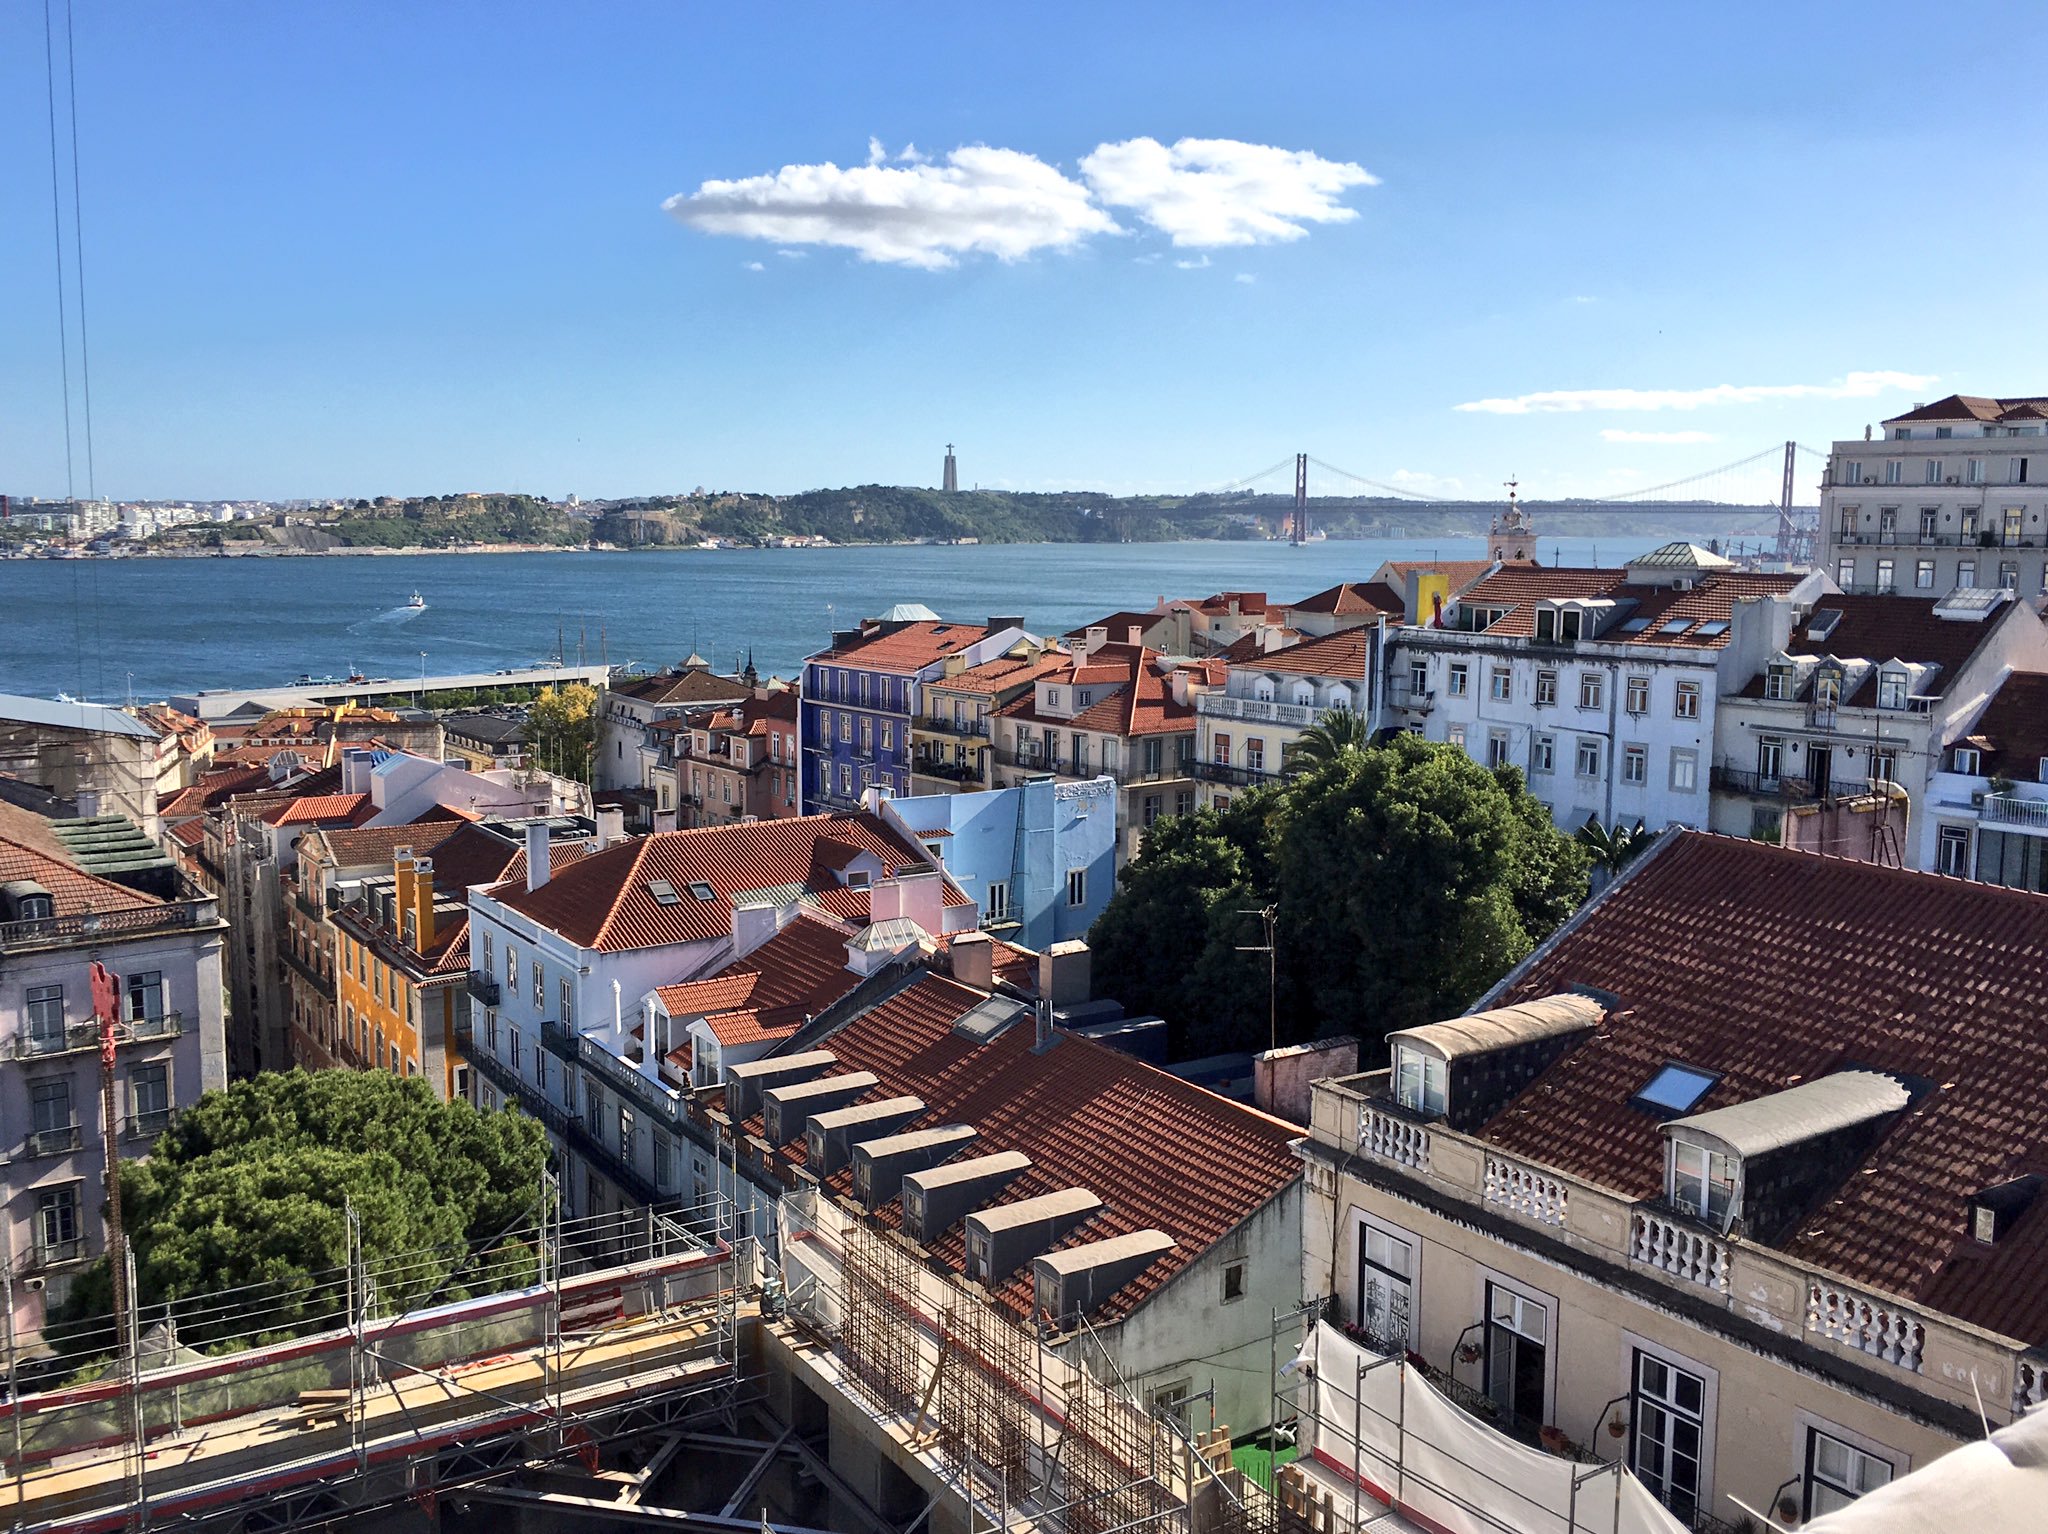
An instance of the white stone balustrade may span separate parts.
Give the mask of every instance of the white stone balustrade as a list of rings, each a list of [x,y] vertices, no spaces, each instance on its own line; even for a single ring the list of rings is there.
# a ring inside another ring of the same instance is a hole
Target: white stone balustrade
[[[1483,1196],[1487,1202],[1500,1205],[1527,1219],[1553,1226],[1563,1226],[1568,1212],[1568,1188],[1559,1178],[1489,1154],[1485,1160]]]
[[[1416,1170],[1427,1171],[1429,1167],[1430,1137],[1428,1129],[1370,1106],[1360,1108],[1359,1146],[1376,1158]]]
[[[1834,1284],[1814,1278],[1808,1287],[1807,1328],[1821,1336],[1846,1344],[1891,1365],[1916,1374],[1921,1371],[1926,1329],[1919,1320]]]
[[[1728,1245],[1711,1235],[1664,1216],[1640,1209],[1633,1213],[1630,1255],[1635,1261],[1670,1276],[1726,1295],[1730,1289]]]

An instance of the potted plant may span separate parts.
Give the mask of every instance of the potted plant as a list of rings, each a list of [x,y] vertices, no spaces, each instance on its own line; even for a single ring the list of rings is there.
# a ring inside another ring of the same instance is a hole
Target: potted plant
[[[1469,1364],[1477,1362],[1482,1357],[1482,1348],[1475,1342],[1467,1342],[1460,1345],[1457,1350],[1457,1356],[1460,1362]]]
[[[1552,1454],[1567,1457],[1576,1456],[1577,1447],[1561,1428],[1554,1425],[1545,1425],[1539,1429],[1539,1442],[1545,1451]]]
[[[1610,1437],[1618,1439],[1626,1435],[1627,1425],[1617,1408],[1612,1417],[1606,1422],[1606,1429]]]

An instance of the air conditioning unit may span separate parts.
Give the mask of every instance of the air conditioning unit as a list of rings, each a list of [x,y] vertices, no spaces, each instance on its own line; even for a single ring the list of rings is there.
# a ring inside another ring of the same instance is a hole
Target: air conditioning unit
[[[1950,475],[1945,478],[1944,483],[1950,485],[1955,485],[1960,482],[1958,476]]]
[[[26,1291],[32,1293],[40,1293],[46,1288],[47,1280],[41,1276],[32,1276],[24,1279],[23,1286]]]
[[[1865,476],[1861,482],[1867,486],[1873,486],[1877,484],[1876,478],[1871,476]]]

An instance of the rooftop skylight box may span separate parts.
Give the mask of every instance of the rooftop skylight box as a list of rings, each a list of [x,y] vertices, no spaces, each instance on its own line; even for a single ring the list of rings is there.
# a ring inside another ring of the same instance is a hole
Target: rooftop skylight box
[[[1689,1113],[1720,1079],[1720,1074],[1671,1062],[1659,1068],[1631,1100],[1631,1105],[1662,1118],[1677,1117]]]

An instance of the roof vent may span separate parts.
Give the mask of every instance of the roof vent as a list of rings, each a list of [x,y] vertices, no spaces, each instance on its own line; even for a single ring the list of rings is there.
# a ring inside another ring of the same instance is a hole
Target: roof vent
[[[1824,608],[1813,613],[1807,622],[1807,637],[1809,641],[1824,641],[1830,637],[1842,620],[1843,614],[1841,610]]]
[[[2034,1203],[2044,1180],[2040,1174],[2028,1174],[1994,1185],[1975,1195],[1969,1205],[1969,1234],[1974,1241],[1986,1245],[1996,1245]]]

